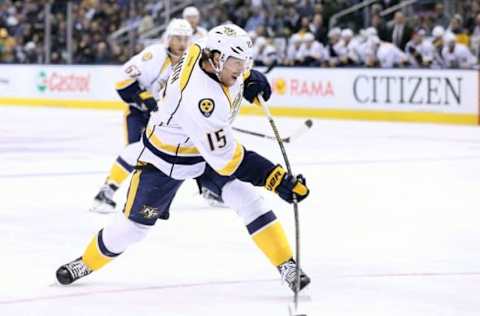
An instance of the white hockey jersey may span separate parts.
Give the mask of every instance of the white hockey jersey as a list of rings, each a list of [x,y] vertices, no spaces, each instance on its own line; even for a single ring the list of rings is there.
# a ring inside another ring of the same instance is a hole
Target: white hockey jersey
[[[117,89],[128,86],[134,81],[138,81],[141,87],[151,93],[156,98],[172,71],[171,60],[168,54],[167,49],[163,44],[155,44],[145,48],[143,51],[133,57],[122,66],[122,80],[116,84]]]
[[[193,34],[191,40],[192,43],[196,43],[201,40],[207,37],[208,33],[208,32],[205,28],[198,26],[197,27],[197,28],[193,30]]]
[[[377,53],[377,58],[382,68],[392,68],[397,66],[407,61],[407,57],[405,53],[401,51],[398,47],[391,43],[386,42],[382,42],[379,47]]]
[[[472,69],[476,67],[477,61],[476,57],[472,53],[468,48],[468,47],[464,45],[459,43],[455,43],[455,46],[452,52],[446,44],[442,50],[442,56],[445,62],[445,63],[448,68],[453,68]]]
[[[425,66],[420,63],[415,57],[414,52],[422,57],[422,61],[425,63],[432,63],[434,59],[435,53],[435,48],[430,41],[424,39],[417,45],[412,39],[407,43],[405,48],[405,52],[408,58],[410,65],[415,68]]]
[[[326,53],[327,53],[324,47],[320,42],[316,41],[314,41],[308,48],[307,43],[302,43],[301,45],[298,53],[300,57],[300,60],[304,60],[304,59],[309,57],[313,58],[318,61],[322,61],[326,59]]]
[[[242,101],[243,89],[243,78],[238,78],[235,84],[230,87],[226,87],[206,73],[200,66],[201,50],[199,44],[194,44],[187,51],[176,66],[158,100],[159,108],[158,112],[152,112],[143,140],[145,148],[138,161],[150,163],[172,178],[179,179],[193,178],[202,174],[207,163],[221,175],[230,175],[234,173],[244,158],[244,148],[235,139],[230,125],[239,108]]]

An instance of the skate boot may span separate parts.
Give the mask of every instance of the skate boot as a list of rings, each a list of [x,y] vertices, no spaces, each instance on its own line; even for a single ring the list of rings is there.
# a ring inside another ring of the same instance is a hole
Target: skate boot
[[[56,277],[59,283],[63,285],[67,285],[72,283],[77,280],[91,273],[92,272],[84,263],[81,257],[77,259],[58,268],[56,272]]]
[[[295,292],[296,284],[296,263],[292,258],[277,267],[281,275],[283,281],[286,282],[292,291]],[[300,269],[300,291],[308,285],[311,281],[309,277]]]
[[[115,211],[116,204],[113,200],[113,196],[115,192],[116,188],[113,186],[108,184],[104,184],[101,188],[97,195],[95,196],[93,205],[90,209],[91,212],[104,213],[111,213]]]
[[[222,208],[227,208],[227,207],[224,203],[223,199],[218,195],[215,193],[204,187],[202,187],[201,190],[201,194],[204,199],[208,202],[209,206],[213,207]]]

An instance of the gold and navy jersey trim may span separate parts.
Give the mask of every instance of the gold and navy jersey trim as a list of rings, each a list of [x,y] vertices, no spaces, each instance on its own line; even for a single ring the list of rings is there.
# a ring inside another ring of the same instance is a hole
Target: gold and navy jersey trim
[[[116,164],[117,163],[129,173],[133,172],[134,168],[134,167],[124,160],[122,157],[118,156],[116,160]]]
[[[152,128],[147,128],[146,134],[149,135],[148,138],[150,142],[154,146],[159,150],[163,152],[184,155],[199,155],[200,153],[198,149],[196,147],[192,146],[187,146],[173,145],[165,143],[158,138],[153,132]]]
[[[222,83],[221,88],[222,86],[222,91],[223,91],[229,103],[230,108],[232,111],[233,107],[233,101],[230,94],[229,88],[225,86]]]
[[[180,106],[183,96],[183,92],[187,85],[193,72],[194,67],[201,55],[201,49],[199,45],[193,44],[186,53],[186,57],[182,57],[176,65],[173,73],[170,80],[170,84],[173,84],[180,77],[180,84],[179,82],[180,92],[180,96],[177,105],[174,110],[171,114],[166,124],[168,125],[178,110]]]
[[[125,79],[127,80],[123,80],[116,83],[115,86],[116,90],[122,90],[134,83],[137,80],[133,79]]]
[[[172,62],[170,57],[167,52],[167,58],[166,56],[165,60],[160,68],[160,70],[156,77],[150,82],[151,86],[155,81],[159,80],[158,79],[171,64],[172,66]]]
[[[242,77],[244,81],[249,78],[249,77],[251,73],[251,71],[249,70],[245,70],[243,73]]]
[[[160,74],[162,74],[172,63],[170,56],[167,53],[167,56],[162,66],[161,65]]]
[[[180,89],[183,93],[183,91],[186,87],[187,86],[193,72],[194,67],[201,55],[201,49],[199,45],[195,44],[193,45],[192,45],[188,52],[185,62],[184,67],[181,72],[180,77]]]
[[[205,162],[204,158],[200,156],[178,156],[178,153],[175,153],[175,155],[168,154],[158,149],[153,145],[144,133],[143,143],[147,149],[148,149],[154,154],[158,157],[166,162],[171,164],[186,165],[192,165],[200,163]]]
[[[224,167],[219,170],[216,170],[220,175],[227,176],[231,175],[237,170],[241,163],[244,157],[244,149],[242,145],[240,145],[237,141],[235,150],[233,156],[227,163]]]

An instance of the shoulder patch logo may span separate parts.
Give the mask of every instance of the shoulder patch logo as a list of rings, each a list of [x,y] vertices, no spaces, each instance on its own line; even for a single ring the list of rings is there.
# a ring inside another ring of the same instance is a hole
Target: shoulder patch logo
[[[214,110],[215,106],[213,99],[208,98],[204,98],[199,101],[199,109],[202,114],[203,115],[208,118],[209,117],[210,117]]]
[[[152,59],[153,58],[153,54],[150,52],[145,52],[142,56],[142,61],[147,61]]]

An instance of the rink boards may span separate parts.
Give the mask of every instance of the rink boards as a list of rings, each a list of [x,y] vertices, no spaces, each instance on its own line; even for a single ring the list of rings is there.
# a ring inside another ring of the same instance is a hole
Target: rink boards
[[[339,68],[333,69],[276,67],[267,75],[272,83],[273,95],[269,103],[274,115],[285,116],[319,118],[417,122],[480,125],[479,71],[473,70],[370,69],[354,68]],[[119,79],[120,66],[54,66],[32,65],[0,65],[0,105],[42,106],[109,109],[122,109],[123,106],[114,89],[114,84]],[[256,106],[245,105],[240,113],[253,115],[262,114],[262,110]]]

